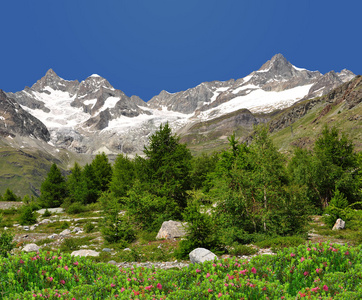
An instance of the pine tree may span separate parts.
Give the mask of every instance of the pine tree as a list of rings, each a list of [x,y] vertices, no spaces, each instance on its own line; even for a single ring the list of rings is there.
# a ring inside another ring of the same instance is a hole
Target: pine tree
[[[118,199],[122,198],[127,196],[127,192],[133,185],[135,178],[135,167],[133,162],[126,156],[120,153],[117,157],[115,162],[113,166],[112,179],[110,183],[110,190],[113,196]]]
[[[53,164],[50,169],[49,173],[48,173],[46,178],[42,184],[40,191],[41,191],[40,202],[42,206],[48,208],[57,207],[61,205],[67,196],[67,191],[66,184],[65,180],[56,164]]]
[[[179,143],[179,137],[172,135],[171,129],[167,122],[163,127],[161,123],[159,130],[151,136],[149,146],[144,148],[144,152],[146,156],[146,169],[149,181],[151,185],[151,191],[155,193],[160,197],[166,197],[167,199],[175,201],[177,205],[180,209],[185,208],[187,203],[186,198],[186,191],[190,189],[191,183],[190,177],[191,161],[191,154],[185,144]]]
[[[85,195],[86,193],[85,188],[86,190],[85,182],[83,178],[82,169],[76,161],[72,169],[70,170],[71,172],[67,179],[67,186],[69,193],[70,202],[84,202]]]

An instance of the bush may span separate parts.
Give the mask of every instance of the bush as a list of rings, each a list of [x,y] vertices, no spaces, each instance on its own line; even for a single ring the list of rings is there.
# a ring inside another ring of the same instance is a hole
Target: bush
[[[69,222],[65,221],[63,222],[62,223],[60,227],[62,229],[68,229],[70,226]]]
[[[15,247],[15,243],[12,242],[14,237],[14,233],[13,235],[10,231],[5,231],[1,233],[0,238],[0,256],[6,257],[7,253],[8,253]]]
[[[21,198],[16,196],[13,191],[12,191],[8,188],[7,188],[2,198],[3,201],[21,201]]]
[[[239,244],[234,244],[233,246],[229,248],[228,252],[232,255],[252,255],[257,253],[258,251],[258,250],[251,246]]]
[[[47,209],[46,209],[42,216],[43,217],[50,217],[52,215],[50,211]]]
[[[31,225],[36,223],[37,219],[35,214],[30,206],[23,206],[21,209],[21,213],[19,219],[19,223],[22,225]]]
[[[347,220],[348,208],[346,211],[346,209],[348,205],[348,201],[344,194],[342,193],[337,189],[336,189],[328,207],[325,210],[325,214],[323,217],[324,222],[330,227],[332,228],[334,225],[337,219],[340,218],[344,220],[345,221]]]
[[[305,239],[295,236],[289,236],[285,237],[279,237],[266,240],[256,243],[257,246],[261,248],[271,248],[273,252],[276,252],[284,248],[295,247],[296,247],[302,244],[305,244]]]
[[[85,209],[84,205],[79,202],[74,202],[76,203],[72,203],[68,208],[67,210],[66,208],[67,213],[72,214],[77,214],[81,213],[85,211]]]
[[[83,230],[87,233],[93,232],[92,231],[95,227],[95,225],[88,221],[83,227]]]
[[[135,232],[132,227],[127,216],[120,215],[116,212],[108,215],[104,218],[103,223],[101,228],[101,232],[105,240],[110,243],[115,243],[122,242],[124,246],[126,246],[135,240]]]

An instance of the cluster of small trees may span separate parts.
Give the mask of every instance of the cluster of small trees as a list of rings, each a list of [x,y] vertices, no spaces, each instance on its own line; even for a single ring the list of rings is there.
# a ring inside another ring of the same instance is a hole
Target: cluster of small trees
[[[144,149],[145,156],[132,159],[120,154],[112,167],[104,153],[97,155],[93,161],[82,168],[76,163],[67,178],[63,177],[57,166],[53,165],[46,179],[42,184],[40,202],[44,207],[53,207],[65,204],[66,208],[100,202],[108,215],[103,226],[104,237],[111,242],[122,241],[130,241],[134,238],[135,230],[156,231],[163,221],[171,219],[185,220],[189,222],[189,238],[181,244],[181,252],[196,246],[206,246],[217,248],[227,244],[251,242],[258,235],[289,235],[303,232],[309,215],[313,212],[322,212],[335,197],[345,199],[344,207],[357,202],[361,195],[361,155],[354,152],[353,143],[335,128],[325,128],[316,142],[313,150],[296,149],[293,157],[289,160],[276,149],[269,136],[267,127],[257,127],[251,144],[238,143],[234,135],[229,138],[230,149],[217,154],[193,157],[185,144],[181,144],[178,137],[173,134],[167,123],[151,136],[149,146]],[[122,209],[125,213],[119,214]]]

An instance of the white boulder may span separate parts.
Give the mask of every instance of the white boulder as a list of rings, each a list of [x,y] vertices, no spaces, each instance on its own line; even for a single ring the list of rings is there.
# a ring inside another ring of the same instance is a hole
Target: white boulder
[[[202,263],[206,261],[212,261],[215,259],[217,259],[217,257],[215,254],[208,250],[204,248],[197,248],[190,252],[189,255],[191,263]]]

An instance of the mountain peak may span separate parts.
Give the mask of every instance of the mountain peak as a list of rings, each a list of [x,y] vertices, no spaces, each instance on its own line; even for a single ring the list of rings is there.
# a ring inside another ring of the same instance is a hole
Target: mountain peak
[[[46,72],[45,77],[56,77],[54,76],[58,77],[58,75],[56,74],[52,68],[51,68]]]

